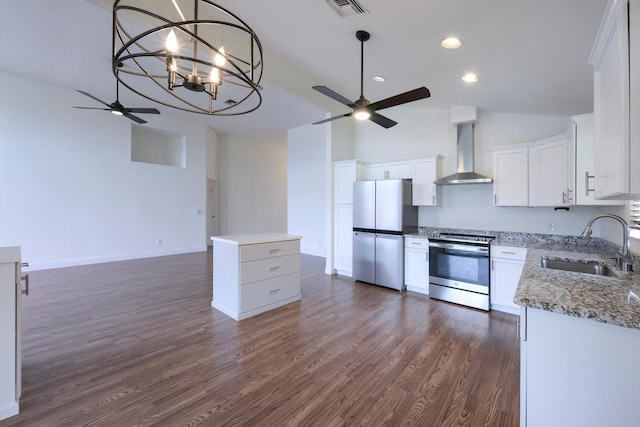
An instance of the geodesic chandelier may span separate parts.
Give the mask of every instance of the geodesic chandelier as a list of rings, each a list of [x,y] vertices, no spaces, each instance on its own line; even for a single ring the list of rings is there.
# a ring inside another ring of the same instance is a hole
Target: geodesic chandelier
[[[150,100],[169,107],[191,112],[209,115],[230,116],[248,113],[257,109],[262,103],[260,82],[263,69],[263,55],[262,46],[255,32],[236,15],[208,0],[115,0],[113,7],[113,49],[112,70],[117,79],[130,90]]]

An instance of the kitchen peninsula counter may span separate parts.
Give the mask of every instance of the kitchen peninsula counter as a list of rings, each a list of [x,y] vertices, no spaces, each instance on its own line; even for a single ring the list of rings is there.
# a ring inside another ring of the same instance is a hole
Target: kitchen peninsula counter
[[[477,230],[445,229],[421,227],[420,232],[407,236],[425,238],[436,236],[441,232],[451,232],[497,236],[491,244],[527,248],[527,254],[523,271],[513,300],[519,305],[620,326],[629,328],[640,329],[640,299],[635,298],[640,296],[640,264],[636,259],[634,272],[624,272],[615,267],[612,258],[616,256],[618,248],[609,242],[598,238],[586,238],[575,236],[569,236]],[[545,268],[541,266],[541,257],[557,259],[597,261],[606,265],[620,277],[610,277]]]

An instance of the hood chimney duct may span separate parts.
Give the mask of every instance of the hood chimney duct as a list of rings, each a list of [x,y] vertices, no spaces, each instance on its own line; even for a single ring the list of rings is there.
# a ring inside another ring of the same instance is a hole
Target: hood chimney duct
[[[457,172],[438,180],[434,183],[440,185],[465,184],[492,183],[492,179],[479,174],[475,173],[474,168],[474,123],[476,119],[476,107],[468,106],[451,106],[451,122],[456,126],[457,132]]]

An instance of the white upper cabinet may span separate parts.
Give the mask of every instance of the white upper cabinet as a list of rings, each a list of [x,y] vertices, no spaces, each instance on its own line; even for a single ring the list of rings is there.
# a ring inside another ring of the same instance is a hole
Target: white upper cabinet
[[[529,206],[568,206],[574,204],[574,196],[573,181],[574,171],[573,146],[568,135],[563,134],[558,136],[541,141],[529,147]]]
[[[412,204],[415,206],[435,206],[439,205],[441,197],[440,196],[441,192],[439,187],[433,183],[441,177],[441,162],[442,156],[436,155],[413,160],[412,187]]]
[[[493,148],[493,175],[494,205],[499,206],[528,206],[529,198],[529,175],[528,146],[516,147],[507,148]]]
[[[397,161],[378,162],[367,164],[365,167],[365,179],[369,180],[392,179],[408,179],[412,178],[412,160],[399,160]]]
[[[353,204],[353,183],[358,180],[361,180],[364,174],[364,167],[361,161],[350,160],[348,161],[340,161],[334,162],[334,190],[335,204]]]
[[[632,166],[640,160],[640,123],[640,102],[634,97],[630,105],[630,92],[636,96],[640,95],[640,35],[640,5],[637,1],[619,0],[610,0],[599,30],[589,61],[594,70],[594,95],[595,163],[594,172],[595,199],[610,198],[627,199],[640,198],[640,168]]]
[[[595,161],[594,154],[594,113],[572,116],[572,122],[573,129],[572,136],[574,140],[575,148],[575,205],[610,205],[623,204],[625,201],[613,200],[603,200],[595,199],[595,184],[594,165]]]

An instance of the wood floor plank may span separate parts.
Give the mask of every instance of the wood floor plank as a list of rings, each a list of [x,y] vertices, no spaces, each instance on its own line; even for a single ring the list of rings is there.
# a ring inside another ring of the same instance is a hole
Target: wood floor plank
[[[515,316],[494,312],[488,313],[434,300],[420,294],[396,291],[324,274],[324,258],[302,255],[301,279],[302,300],[263,314],[238,322],[211,308],[212,251],[197,253],[31,272],[31,294],[23,299],[23,393],[19,415],[0,422],[0,427],[19,426],[391,426],[517,426],[519,418],[519,344],[515,337]]]

